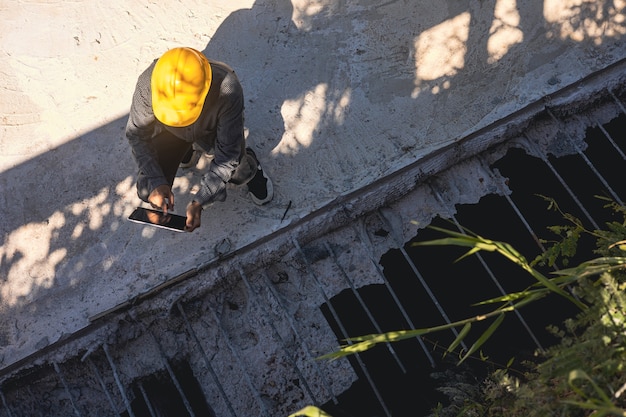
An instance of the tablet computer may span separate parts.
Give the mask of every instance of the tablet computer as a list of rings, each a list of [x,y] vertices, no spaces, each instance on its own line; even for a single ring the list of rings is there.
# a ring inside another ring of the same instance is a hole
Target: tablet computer
[[[168,212],[166,215],[163,211],[139,207],[132,212],[128,219],[134,222],[151,225],[153,226],[175,231],[180,232],[185,232],[186,217]]]

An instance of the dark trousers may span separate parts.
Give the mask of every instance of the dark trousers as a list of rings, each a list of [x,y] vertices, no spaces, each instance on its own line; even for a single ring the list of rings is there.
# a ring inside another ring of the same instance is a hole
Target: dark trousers
[[[172,186],[180,164],[186,154],[192,147],[192,143],[187,142],[164,130],[152,139],[152,142],[157,154],[158,162],[170,187]],[[258,163],[254,157],[246,153],[245,142],[242,141],[239,163],[229,182],[238,185],[246,184],[253,178],[257,171]],[[147,202],[151,191],[147,179],[143,173],[139,172],[137,180],[137,187],[138,195],[143,201]]]

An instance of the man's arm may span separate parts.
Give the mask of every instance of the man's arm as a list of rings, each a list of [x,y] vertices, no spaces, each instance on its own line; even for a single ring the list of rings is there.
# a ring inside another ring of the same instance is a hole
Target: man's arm
[[[244,101],[242,88],[234,73],[229,73],[220,86],[220,106],[218,118],[214,157],[210,164],[208,171],[203,177],[201,187],[194,200],[204,207],[216,201],[223,201],[226,197],[226,184],[231,178],[239,163],[244,146],[243,119]]]
[[[167,181],[159,164],[156,152],[152,145],[151,140],[154,131],[156,120],[152,110],[150,86],[150,79],[154,63],[141,74],[137,82],[136,88],[134,93],[126,129],[126,136],[131,147],[134,158],[140,172],[147,177],[150,187],[150,192],[162,185],[166,185]]]

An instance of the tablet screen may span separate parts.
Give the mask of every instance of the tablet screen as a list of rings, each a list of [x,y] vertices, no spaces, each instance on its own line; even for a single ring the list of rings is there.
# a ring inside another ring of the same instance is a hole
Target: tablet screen
[[[171,213],[164,214],[162,211],[140,207],[133,211],[133,213],[129,216],[129,220],[136,222],[150,225],[180,232],[185,231],[186,218],[187,217]]]

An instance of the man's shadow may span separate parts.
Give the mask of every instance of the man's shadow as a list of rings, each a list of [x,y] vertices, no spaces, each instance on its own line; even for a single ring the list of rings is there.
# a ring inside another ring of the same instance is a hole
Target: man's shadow
[[[244,88],[246,128],[251,128],[249,138],[252,145],[263,153],[268,153],[280,140],[284,132],[284,126],[280,111],[280,108],[285,97],[285,90],[276,88],[276,81],[281,70],[288,69],[279,67],[281,61],[277,45],[291,28],[291,16],[293,8],[289,0],[285,0],[274,8],[260,5],[258,0],[251,9],[242,9],[231,13],[221,24],[203,51],[209,59],[223,62],[234,68]]]
[[[245,126],[250,129],[248,140],[263,160],[280,142],[286,130],[281,110],[286,101],[299,99],[308,91],[320,83],[329,83],[332,79],[332,74],[311,67],[311,57],[304,54],[319,53],[317,46],[324,44],[325,36],[301,29],[293,21],[294,8],[290,0],[257,0],[250,9],[241,9],[231,13],[220,25],[202,52],[210,59],[224,62],[235,70],[243,86],[245,99]],[[328,60],[329,55],[320,57],[321,62]]]

